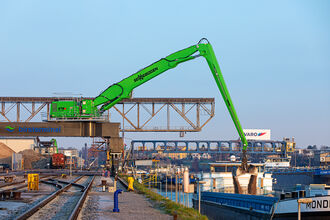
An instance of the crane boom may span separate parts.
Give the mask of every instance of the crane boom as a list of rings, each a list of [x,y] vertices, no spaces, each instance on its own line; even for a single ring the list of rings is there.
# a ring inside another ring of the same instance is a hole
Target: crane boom
[[[64,107],[64,101],[60,101],[52,103],[51,113],[51,117],[73,117],[72,114],[76,117],[88,117],[94,114],[100,114],[109,109],[122,100],[129,97],[133,89],[143,84],[164,72],[175,67],[179,64],[196,58],[201,56],[205,58],[207,62],[229,112],[243,145],[243,160],[245,160],[245,166],[247,161],[246,156],[246,152],[248,144],[230,96],[213,49],[210,43],[204,37],[197,44],[171,54],[166,57],[159,60],[133,74],[117,83],[113,84],[106,89],[98,96],[93,100],[86,100],[78,103],[72,102],[68,106]],[[53,104],[56,105],[53,109]]]

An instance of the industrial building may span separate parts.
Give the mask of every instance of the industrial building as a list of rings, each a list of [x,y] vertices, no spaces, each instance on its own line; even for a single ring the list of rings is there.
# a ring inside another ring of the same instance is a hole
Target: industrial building
[[[6,145],[15,152],[17,153],[24,150],[29,149],[34,149],[35,146],[37,146],[38,140],[38,138],[36,137],[26,137],[22,138],[18,137],[0,137],[0,143],[2,143]]]

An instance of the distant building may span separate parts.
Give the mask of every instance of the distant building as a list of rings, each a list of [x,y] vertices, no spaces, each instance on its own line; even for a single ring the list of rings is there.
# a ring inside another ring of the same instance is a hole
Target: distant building
[[[65,155],[66,157],[66,164],[67,168],[69,168],[71,164],[72,168],[79,168],[83,166],[85,161],[85,160],[80,157],[79,156],[79,152],[78,150],[73,148],[65,149],[60,148],[59,150],[58,148],[58,153],[61,153]]]
[[[323,166],[328,166],[330,163],[330,152],[326,152],[328,153],[321,153],[320,156],[320,165]]]
[[[201,157],[202,156],[198,153],[192,153],[191,155],[193,159],[200,159]]]
[[[0,142],[5,144],[6,145],[11,149],[17,153],[24,150],[29,149],[34,149],[35,146],[37,146],[37,142],[38,142],[37,138],[32,138],[26,137],[22,138],[16,137],[0,137]]]

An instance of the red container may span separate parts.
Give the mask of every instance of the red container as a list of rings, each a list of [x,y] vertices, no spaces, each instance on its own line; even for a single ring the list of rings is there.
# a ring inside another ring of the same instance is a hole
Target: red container
[[[52,157],[52,167],[55,168],[60,168],[64,169],[65,167],[65,155],[60,153],[55,153],[57,154],[53,154]]]

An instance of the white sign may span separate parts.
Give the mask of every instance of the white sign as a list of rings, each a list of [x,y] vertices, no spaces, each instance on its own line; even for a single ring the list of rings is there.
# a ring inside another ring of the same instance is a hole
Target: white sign
[[[243,131],[247,140],[271,140],[271,130],[269,129],[243,129]]]
[[[135,165],[138,166],[152,166],[152,160],[135,160]]]
[[[330,196],[322,196],[320,197],[315,197],[311,198],[313,202],[306,204],[301,204],[301,213],[308,212],[325,212],[329,213],[330,211]],[[275,214],[297,213],[298,209],[298,206],[297,199],[293,199],[289,200],[283,200],[279,202],[277,208],[275,212]],[[318,217],[317,213],[315,213],[316,215]]]
[[[64,155],[69,157],[72,156],[72,152],[69,150],[65,150],[64,153]]]

